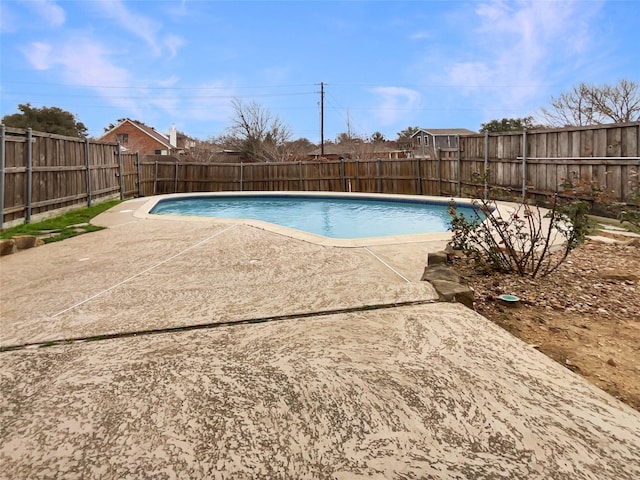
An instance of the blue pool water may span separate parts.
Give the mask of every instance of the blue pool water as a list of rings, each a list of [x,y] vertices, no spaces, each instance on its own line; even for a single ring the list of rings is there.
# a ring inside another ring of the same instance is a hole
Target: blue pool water
[[[441,204],[413,201],[325,197],[295,196],[249,196],[243,197],[222,196],[192,197],[160,200],[149,213],[165,215],[203,216],[207,217],[260,220],[327,237],[345,239],[443,232],[449,231],[450,219],[447,203]],[[457,206],[458,212],[472,218],[476,215],[471,207]]]

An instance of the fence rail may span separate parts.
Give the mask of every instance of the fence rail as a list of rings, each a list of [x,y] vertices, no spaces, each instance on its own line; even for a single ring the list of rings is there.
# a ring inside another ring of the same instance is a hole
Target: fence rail
[[[114,197],[145,196],[168,193],[236,191],[328,191],[476,197],[491,188],[500,187],[524,198],[561,191],[568,180],[595,184],[603,188],[610,199],[621,202],[634,200],[638,193],[640,164],[640,122],[631,123],[580,128],[463,136],[458,138],[458,147],[437,150],[436,158],[420,158],[262,163],[202,163],[149,161],[134,154],[120,154],[118,145],[10,128],[2,127],[0,147],[0,228],[6,224],[32,220],[32,216],[83,204],[87,205]]]
[[[0,226],[31,221],[34,216],[42,217],[51,211],[58,211],[82,205],[88,205],[116,197],[124,198],[137,192],[137,178],[135,168],[136,155],[126,155],[118,154],[118,144],[100,143],[82,139],[0,126],[0,211],[2,215]]]

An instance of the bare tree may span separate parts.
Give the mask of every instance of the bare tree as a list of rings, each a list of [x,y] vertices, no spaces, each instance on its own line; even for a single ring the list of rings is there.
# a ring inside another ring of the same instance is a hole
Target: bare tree
[[[209,163],[223,161],[225,160],[222,146],[218,145],[213,141],[196,141],[195,146],[189,149],[188,154],[184,155],[189,161]]]
[[[633,81],[622,80],[616,85],[612,86],[606,85],[600,88],[593,88],[589,93],[589,99],[593,105],[593,109],[616,123],[623,123],[640,120],[640,92],[639,85]]]
[[[291,136],[290,129],[278,117],[273,115],[266,109],[254,102],[245,105],[240,99],[232,99],[232,105],[234,112],[234,116],[226,134],[214,139],[225,148],[240,151],[245,156],[253,160],[263,162],[279,162],[286,161],[289,157],[289,140]]]
[[[541,109],[542,115],[551,126],[582,126],[607,123],[623,123],[640,120],[640,89],[638,84],[632,81],[622,80],[613,86],[607,85],[595,86],[582,83],[574,87],[570,92],[562,93],[556,98],[552,97],[550,107]]]
[[[293,160],[297,160],[306,159],[307,155],[314,149],[316,148],[316,145],[306,138],[302,137],[295,140],[287,143],[287,148]]]

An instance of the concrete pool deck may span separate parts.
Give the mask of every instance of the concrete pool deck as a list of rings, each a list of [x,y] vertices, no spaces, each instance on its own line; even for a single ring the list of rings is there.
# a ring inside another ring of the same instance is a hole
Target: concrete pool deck
[[[121,204],[95,219],[109,229],[0,258],[1,317],[0,346],[14,348],[0,353],[0,477],[5,478],[486,478],[631,479],[640,477],[640,414],[461,305],[436,303],[433,287],[419,280],[427,251],[441,249],[442,242],[339,248],[313,244],[251,226],[136,218],[133,213],[145,198]],[[77,341],[38,348],[56,341]]]

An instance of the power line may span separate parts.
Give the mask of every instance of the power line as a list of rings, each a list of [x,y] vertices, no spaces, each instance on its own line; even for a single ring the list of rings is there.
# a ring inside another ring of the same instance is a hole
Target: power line
[[[174,86],[142,86],[120,85],[108,85],[74,84],[50,82],[26,82],[18,80],[2,80],[3,84],[35,85],[83,88],[120,89],[131,90],[129,89],[148,90],[225,90],[230,88],[237,89],[249,89],[292,88],[317,86],[318,84],[299,83],[297,84],[265,85],[238,85],[216,86],[188,86],[184,87]],[[331,86],[340,87],[383,88],[393,87],[404,88],[542,88],[540,87],[550,88],[560,86],[556,84],[491,84],[487,85],[479,84],[379,84],[357,83],[337,83],[331,82]]]
[[[217,90],[240,89],[256,89],[279,88],[287,88],[310,87],[315,86],[315,84],[295,84],[240,86],[233,85],[223,86],[205,86],[183,87],[169,86],[165,87],[159,86],[127,86],[105,85],[91,85],[58,83],[36,82],[10,81],[2,80],[3,84],[35,85],[38,86],[54,86],[80,88],[122,89],[129,90],[129,89],[140,90]]]
[[[338,83],[332,83],[333,86],[342,87],[352,87],[375,88],[387,88],[391,87],[404,88],[450,88],[454,89],[465,88],[538,88],[544,87],[547,88],[559,86],[555,84],[507,84],[503,85],[493,84],[489,85],[469,84],[383,84],[385,85],[377,84]]]
[[[293,96],[316,95],[316,92],[300,92],[278,93],[247,95],[206,95],[184,96],[150,96],[116,95],[105,95],[95,94],[91,95],[77,94],[65,94],[32,92],[10,91],[5,91],[3,95],[9,95],[49,96],[75,98],[95,98],[114,99],[159,100],[186,100],[216,99],[251,98],[256,98]]]

